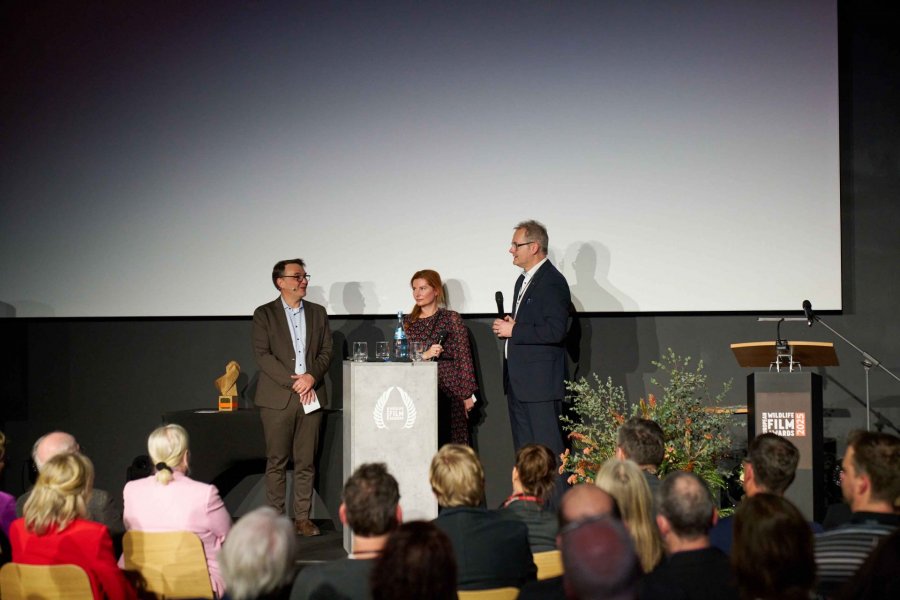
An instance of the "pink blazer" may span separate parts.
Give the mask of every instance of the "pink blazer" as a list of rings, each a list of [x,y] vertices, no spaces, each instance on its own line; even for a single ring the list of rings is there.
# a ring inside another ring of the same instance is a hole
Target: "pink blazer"
[[[155,475],[127,483],[124,489],[124,523],[126,530],[155,531],[190,531],[196,533],[203,543],[213,589],[219,597],[225,592],[217,562],[217,555],[231,526],[231,518],[215,486],[195,481],[177,471],[167,486],[157,482]]]

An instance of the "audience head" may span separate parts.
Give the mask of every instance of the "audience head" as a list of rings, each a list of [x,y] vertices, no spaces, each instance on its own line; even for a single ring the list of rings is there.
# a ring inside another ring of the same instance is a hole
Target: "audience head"
[[[40,471],[45,463],[55,456],[62,454],[72,454],[80,451],[79,445],[73,436],[68,433],[60,431],[54,431],[41,436],[34,444],[32,452],[32,457],[37,468]]]
[[[513,469],[513,483],[518,482],[523,493],[540,498],[543,502],[547,500],[552,493],[557,474],[557,463],[555,454],[546,446],[539,444],[527,444],[519,449],[516,454],[516,463]]]
[[[562,529],[571,523],[598,516],[609,516],[616,519],[621,519],[621,514],[615,499],[609,494],[593,484],[584,483],[573,486],[565,493],[560,503],[558,514],[559,527]]]
[[[654,519],[653,500],[649,487],[641,470],[635,462],[627,460],[610,459],[603,464],[597,474],[595,484],[614,498],[622,514],[622,520],[632,536],[643,570],[648,573],[660,562],[664,553],[661,539]]]
[[[278,514],[273,508],[267,506],[258,508],[244,515],[231,529],[217,558],[229,596],[234,600],[248,600],[265,596],[288,586],[293,582],[296,545],[296,536],[291,522],[286,516]]]
[[[707,536],[716,519],[715,504],[706,483],[694,473],[680,471],[669,474],[662,482],[658,492],[657,513],[657,521],[661,533],[668,544],[667,536],[671,533],[683,540],[696,540]]]
[[[341,520],[349,526],[356,536],[372,537],[384,535],[396,529],[401,519],[399,503],[400,495],[397,481],[387,470],[386,464],[381,463],[367,463],[358,467],[348,479],[344,486],[340,511]]]
[[[414,521],[402,525],[390,536],[381,555],[373,567],[370,584],[373,600],[417,600],[425,598],[439,600],[457,600],[457,568],[453,547],[447,535],[431,522]]]
[[[815,584],[815,564],[813,535],[809,525],[797,508],[781,496],[767,493],[759,493],[744,500],[736,510],[733,526],[734,538],[731,553],[731,562],[743,597],[755,599],[808,599]]]
[[[608,517],[595,517],[571,523],[560,534],[560,545],[564,569],[564,585],[568,596],[584,600],[622,600],[636,598],[637,587],[641,574],[641,568],[629,535],[619,520]]]
[[[842,473],[841,484],[843,496],[854,512],[864,510],[883,512],[892,512],[900,495],[900,438],[886,433],[872,432],[858,430],[850,434],[846,451],[842,463]]]
[[[799,451],[796,446],[787,439],[771,433],[764,433],[753,439],[748,448],[748,454],[744,461],[745,465],[744,474],[744,488],[747,495],[751,496],[763,492],[779,495],[783,495],[794,479],[796,470],[799,460]]]
[[[94,470],[91,461],[78,452],[61,454],[50,458],[43,464],[36,483],[24,507],[25,526],[28,530],[39,535],[43,534],[53,527],[61,531],[77,518],[85,518],[87,514],[87,505],[93,485]]]
[[[480,461],[472,448],[458,444],[446,444],[437,452],[432,461],[430,469],[430,484],[440,507],[479,506],[484,495],[484,472]]]
[[[655,421],[636,417],[632,417],[624,422],[617,431],[617,458],[632,460],[643,468],[652,467],[654,471],[659,467],[665,457],[665,437],[662,428]]]
[[[172,480],[174,471],[186,472],[188,465],[189,439],[187,431],[181,426],[176,424],[168,424],[155,429],[148,438],[148,451],[156,471],[156,480],[165,486]]]

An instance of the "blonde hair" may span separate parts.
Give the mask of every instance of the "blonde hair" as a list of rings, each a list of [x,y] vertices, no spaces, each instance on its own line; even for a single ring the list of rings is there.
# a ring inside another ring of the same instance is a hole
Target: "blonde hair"
[[[93,486],[94,470],[91,460],[79,453],[57,455],[46,462],[41,468],[37,481],[23,509],[26,529],[38,535],[44,535],[53,525],[60,531],[64,529],[77,518],[85,518],[87,514],[87,503]]]
[[[595,484],[614,498],[620,508],[622,519],[632,538],[644,572],[649,573],[661,560],[664,552],[661,538],[654,518],[651,492],[642,472],[636,463],[630,460],[610,459],[603,464],[596,477]]]
[[[155,429],[148,438],[148,452],[156,470],[156,478],[159,483],[166,485],[173,479],[173,471],[183,469],[186,464],[186,458],[189,447],[189,437],[187,432],[182,426],[175,424],[169,424]]]
[[[470,506],[478,506],[481,502],[484,495],[484,472],[480,461],[472,448],[458,444],[445,444],[436,454],[433,458],[430,469],[430,484],[440,506],[445,507]]]

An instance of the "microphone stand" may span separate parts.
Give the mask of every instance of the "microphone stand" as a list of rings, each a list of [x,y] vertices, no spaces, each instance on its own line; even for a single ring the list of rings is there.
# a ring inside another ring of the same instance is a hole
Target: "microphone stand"
[[[864,367],[866,390],[865,396],[866,404],[866,427],[867,431],[871,431],[870,418],[870,403],[869,374],[872,367],[878,367],[900,383],[900,378],[886,367],[878,360],[860,348],[848,339],[839,333],[830,326],[817,315],[811,312],[810,328],[815,321],[821,324],[832,333],[857,351],[863,358],[860,364]]]

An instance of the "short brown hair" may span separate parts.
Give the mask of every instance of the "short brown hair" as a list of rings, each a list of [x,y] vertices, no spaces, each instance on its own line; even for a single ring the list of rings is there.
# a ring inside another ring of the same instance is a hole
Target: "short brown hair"
[[[617,444],[622,450],[627,458],[640,465],[651,465],[658,468],[665,457],[665,435],[659,424],[652,420],[634,417],[625,421],[617,432]]]
[[[356,535],[371,537],[385,534],[396,529],[398,525],[397,511],[400,495],[397,481],[388,471],[385,463],[366,463],[358,467],[348,479],[344,487],[342,497],[345,508],[348,525]]]
[[[305,262],[299,258],[295,258],[293,259],[287,259],[279,261],[274,265],[272,272],[272,281],[274,286],[281,291],[277,284],[277,279],[283,277],[285,273],[286,266],[290,264],[298,264],[300,267],[305,268]]]
[[[799,460],[799,451],[795,445],[788,440],[773,433],[768,432],[758,436],[752,440],[748,448],[747,462],[752,465],[754,476],[758,484],[773,494],[782,495],[794,480],[796,470]]]
[[[871,495],[873,499],[889,503],[894,506],[900,494],[900,438],[886,433],[872,432],[861,430],[852,431],[848,439],[848,446],[854,449],[853,464],[858,474],[865,473],[871,482]]]
[[[675,533],[682,537],[692,539],[707,535],[713,524],[712,520],[715,507],[712,496],[706,483],[693,472],[677,471],[670,474],[663,479],[658,491],[658,513],[667,519]]]
[[[481,464],[476,454],[472,448],[458,444],[446,444],[434,455],[430,469],[430,484],[440,506],[445,507],[470,506],[477,506],[481,504],[484,494],[484,472]]]
[[[557,474],[557,464],[556,457],[551,449],[541,444],[527,444],[519,449],[516,454],[516,468],[520,484],[526,493],[537,497],[544,501],[548,499],[553,490]]]

